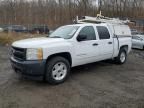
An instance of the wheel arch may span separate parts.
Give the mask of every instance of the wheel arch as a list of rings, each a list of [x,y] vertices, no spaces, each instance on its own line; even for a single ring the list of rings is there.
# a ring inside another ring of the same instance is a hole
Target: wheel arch
[[[71,67],[72,65],[72,58],[70,53],[68,52],[62,52],[54,54],[53,54],[47,57],[46,63],[46,65],[48,61],[54,57],[58,56],[63,57],[69,61]]]
[[[128,53],[128,45],[123,45],[121,46],[119,52],[122,48],[123,49],[127,52],[125,53]]]

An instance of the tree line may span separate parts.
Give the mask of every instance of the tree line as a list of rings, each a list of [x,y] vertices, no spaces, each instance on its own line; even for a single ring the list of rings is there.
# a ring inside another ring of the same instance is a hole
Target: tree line
[[[105,16],[112,17],[116,17],[135,18],[143,18],[144,16],[144,12],[143,14],[144,8],[144,0],[1,0],[0,3],[0,24],[22,24],[26,25],[31,24],[46,24],[53,28],[60,26],[60,25],[72,23],[72,22],[76,16],[96,16],[99,11],[101,10],[103,15]]]
[[[125,18],[144,19],[144,12],[143,14],[144,8],[144,0],[101,0],[101,7],[103,11],[106,16],[119,17]]]

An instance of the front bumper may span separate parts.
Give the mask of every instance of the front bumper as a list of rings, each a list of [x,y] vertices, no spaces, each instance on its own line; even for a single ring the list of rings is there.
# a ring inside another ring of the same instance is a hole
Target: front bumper
[[[12,57],[10,59],[12,67],[14,70],[14,71],[19,73],[24,76],[35,77],[43,78],[41,77],[43,77],[45,72],[45,68],[46,60],[38,61],[19,61],[15,59]]]

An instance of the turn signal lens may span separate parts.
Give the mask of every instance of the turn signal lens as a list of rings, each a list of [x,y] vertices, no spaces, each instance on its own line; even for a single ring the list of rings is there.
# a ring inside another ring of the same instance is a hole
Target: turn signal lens
[[[38,51],[37,55],[38,59],[38,60],[42,60],[43,58],[43,52],[42,48],[39,48]]]

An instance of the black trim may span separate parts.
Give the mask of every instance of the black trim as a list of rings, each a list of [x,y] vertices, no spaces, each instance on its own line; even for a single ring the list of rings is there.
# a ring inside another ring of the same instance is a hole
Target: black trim
[[[31,76],[38,77],[43,76],[45,71],[45,68],[46,60],[38,61],[39,60],[35,61],[19,61],[16,59],[12,57],[10,59],[12,67],[16,73],[17,72],[20,73],[20,74],[25,76],[29,76],[33,77]]]
[[[119,49],[119,45],[120,47],[119,43],[119,39],[117,35],[113,35],[117,38],[118,44],[118,51]]]
[[[25,61],[26,59],[26,48],[22,48],[14,47],[12,45],[11,50],[11,55],[17,60],[21,61]]]
[[[118,38],[116,37],[121,38],[126,38],[131,37],[132,39],[132,36],[126,35],[116,35],[112,38]]]

